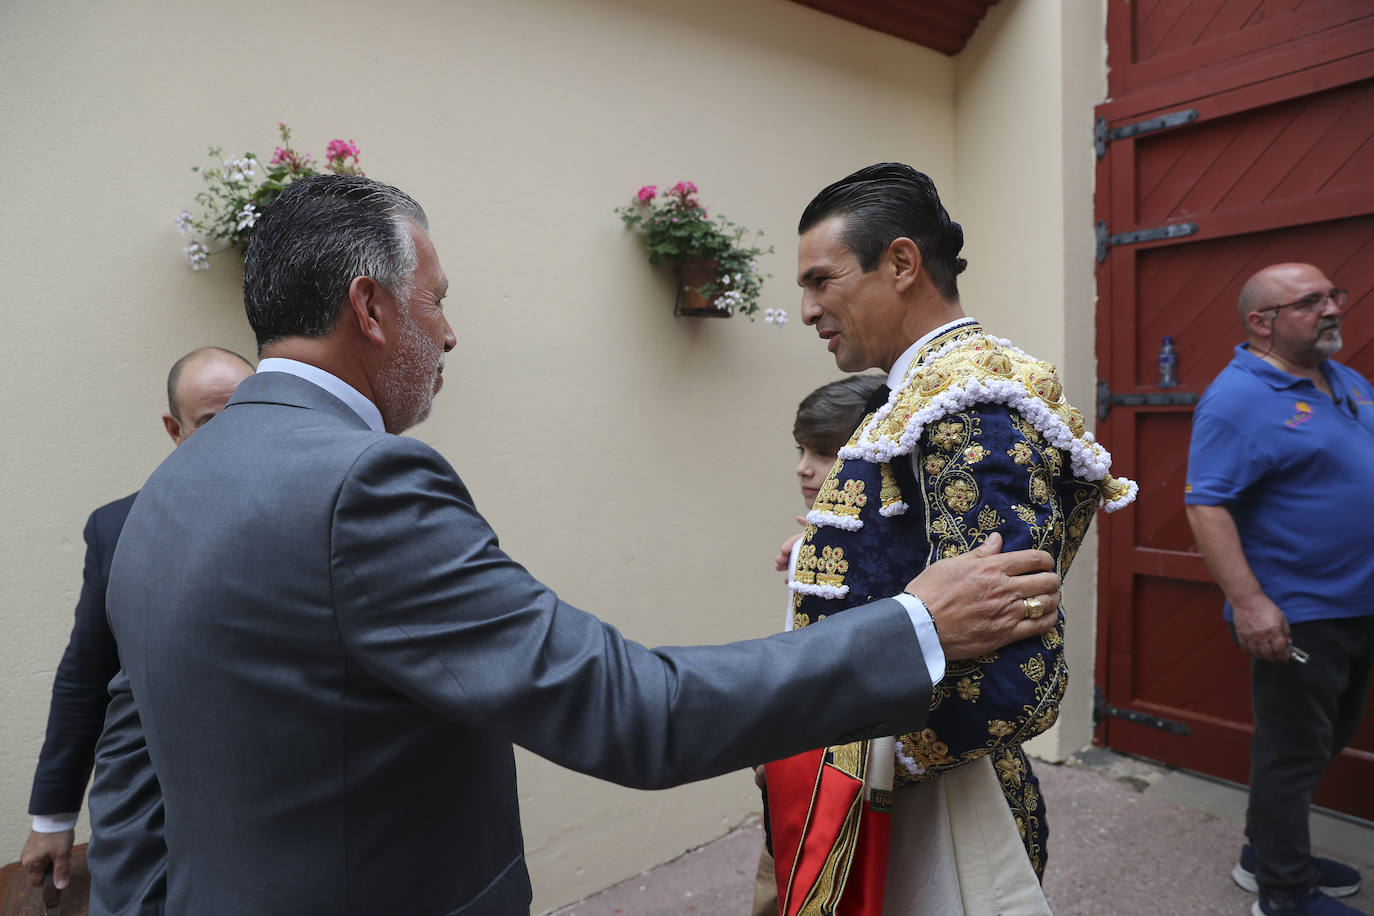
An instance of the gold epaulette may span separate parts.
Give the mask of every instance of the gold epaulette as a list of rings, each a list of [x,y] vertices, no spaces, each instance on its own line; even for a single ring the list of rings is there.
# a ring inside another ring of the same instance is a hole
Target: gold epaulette
[[[1086,429],[1083,415],[1063,398],[1063,387],[1052,364],[1031,357],[1005,340],[979,334],[955,339],[913,361],[899,389],[870,418],[838,455],[842,459],[860,459],[881,463],[914,452],[926,427],[939,418],[983,404],[1002,404],[1017,412],[1053,445],[1069,454],[1073,476],[1098,485],[1109,512],[1133,502],[1138,489],[1132,480],[1110,477],[1111,456]]]

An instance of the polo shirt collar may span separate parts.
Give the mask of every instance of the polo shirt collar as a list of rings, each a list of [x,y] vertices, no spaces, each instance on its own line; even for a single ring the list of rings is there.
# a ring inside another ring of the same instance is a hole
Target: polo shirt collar
[[[1290,374],[1275,367],[1250,351],[1248,343],[1243,343],[1235,346],[1236,363],[1238,367],[1262,380],[1272,388],[1278,390],[1294,387],[1304,382],[1311,384],[1310,380]],[[1326,359],[1319,365],[1329,384],[1334,384],[1335,373],[1328,370]]]

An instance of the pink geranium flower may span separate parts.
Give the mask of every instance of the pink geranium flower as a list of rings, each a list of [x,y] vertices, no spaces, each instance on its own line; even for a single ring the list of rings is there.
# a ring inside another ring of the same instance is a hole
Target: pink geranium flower
[[[336,139],[330,141],[326,149],[326,157],[331,160],[341,160],[352,157],[355,161],[359,158],[360,151],[351,140]]]
[[[698,189],[696,185],[689,181],[679,181],[670,191],[684,198],[696,193]]]
[[[657,195],[657,187],[654,185],[645,185],[640,188],[636,195],[639,202],[647,204],[654,200]]]

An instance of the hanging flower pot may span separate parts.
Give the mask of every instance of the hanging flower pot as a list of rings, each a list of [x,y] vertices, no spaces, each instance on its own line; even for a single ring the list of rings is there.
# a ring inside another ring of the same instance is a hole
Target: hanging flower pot
[[[718,215],[713,220],[697,197],[697,187],[690,182],[680,182],[660,195],[656,186],[641,187],[630,204],[615,210],[625,224],[639,233],[651,264],[657,265],[665,261],[674,266],[679,279],[674,315],[704,317],[731,317],[736,311],[752,319],[757,310],[763,277],[757,271],[757,257],[767,252],[753,243],[760,233],[755,233],[746,241],[746,230]],[[769,323],[778,323],[769,315]]]
[[[732,301],[720,293],[713,293],[716,287],[719,264],[715,260],[699,256],[692,256],[682,261],[678,266],[679,282],[674,314],[678,316],[729,318],[733,313]]]

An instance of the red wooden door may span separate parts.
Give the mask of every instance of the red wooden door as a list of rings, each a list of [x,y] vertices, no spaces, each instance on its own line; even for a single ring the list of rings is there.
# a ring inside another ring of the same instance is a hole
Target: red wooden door
[[[1278,261],[1310,261],[1352,293],[1339,360],[1374,376],[1374,12],[1368,0],[1109,0],[1108,32],[1112,99],[1098,107],[1100,148],[1096,201],[1099,239],[1097,343],[1100,375],[1111,394],[1126,402],[1143,395],[1200,394],[1243,339],[1236,303],[1240,287],[1255,270]],[[1140,498],[1131,509],[1102,518],[1097,682],[1106,706],[1135,719],[1109,715],[1100,719],[1096,738],[1111,747],[1242,783],[1248,782],[1250,721],[1248,658],[1234,645],[1221,617],[1222,597],[1201,560],[1184,515],[1182,497],[1192,411],[1188,404],[1117,403],[1099,422],[1099,436],[1113,452],[1117,469],[1140,482]],[[1333,766],[1315,800],[1319,804],[1374,819],[1374,708],[1351,746]],[[1168,393],[1157,387],[1157,355],[1164,335],[1174,337],[1180,385]],[[1127,234],[1163,230],[1154,240],[1134,241]],[[1149,122],[1168,114],[1171,126],[1151,130]]]

